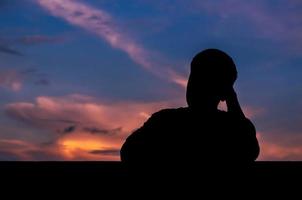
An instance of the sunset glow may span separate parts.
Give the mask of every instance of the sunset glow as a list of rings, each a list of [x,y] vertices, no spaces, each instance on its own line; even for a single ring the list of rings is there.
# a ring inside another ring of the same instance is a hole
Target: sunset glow
[[[9,0],[0,2],[0,160],[119,160],[119,149],[129,134],[141,126],[153,113],[165,108],[186,107],[186,88],[191,60],[196,53],[207,48],[217,48],[227,52],[235,61],[238,71],[238,78],[235,88],[244,113],[255,125],[261,146],[260,160],[302,160],[302,94],[301,89],[302,77],[302,1],[270,0],[201,0],[175,0],[145,1],[133,0],[126,1],[118,0],[109,1],[89,0]],[[220,103],[219,108],[227,111],[225,103]]]
[[[59,142],[59,146],[61,146],[62,152],[64,156],[68,159],[73,159],[78,156],[80,156],[77,154],[84,154],[85,157],[86,155],[88,159],[94,159],[97,157],[90,154],[88,153],[97,150],[105,150],[107,149],[109,145],[108,144],[106,149],[106,146],[100,140],[99,138],[85,138],[81,139],[79,138],[75,138],[73,139],[67,139],[60,141]],[[115,158],[115,160],[118,160],[118,158]]]

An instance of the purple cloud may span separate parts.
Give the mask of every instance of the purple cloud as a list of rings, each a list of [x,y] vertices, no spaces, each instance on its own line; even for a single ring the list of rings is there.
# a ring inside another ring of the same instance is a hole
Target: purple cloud
[[[21,90],[22,86],[22,81],[23,79],[21,74],[14,70],[8,70],[4,71],[0,71],[0,88],[2,87],[16,92],[20,90]]]

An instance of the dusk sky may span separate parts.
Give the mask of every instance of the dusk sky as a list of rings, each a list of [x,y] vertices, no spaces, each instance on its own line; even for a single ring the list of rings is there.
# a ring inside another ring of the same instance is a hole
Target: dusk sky
[[[143,124],[151,114],[163,108],[186,107],[185,90],[191,60],[196,53],[207,48],[218,48],[228,53],[235,61],[238,72],[238,79],[235,85],[238,97],[247,117],[253,122],[256,127],[261,150],[258,160],[302,160],[302,0],[296,0],[114,0],[0,0],[0,160],[119,160],[119,150],[126,137]]]

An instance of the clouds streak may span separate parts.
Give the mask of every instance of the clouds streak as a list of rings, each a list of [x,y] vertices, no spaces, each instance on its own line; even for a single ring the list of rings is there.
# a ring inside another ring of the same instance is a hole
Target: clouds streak
[[[18,56],[23,56],[23,54],[17,50],[14,49],[6,45],[0,43],[0,53],[8,54]]]
[[[169,73],[172,69],[168,66],[164,66],[161,62],[153,58],[152,57],[152,53],[147,50],[130,36],[126,35],[123,31],[119,29],[114,20],[106,11],[99,9],[93,7],[77,1],[67,0],[36,0],[40,5],[47,10],[53,15],[61,18],[71,24],[82,28],[97,35],[104,40],[114,48],[119,49],[126,53],[133,61],[145,69],[162,78],[168,79],[168,80],[177,84],[183,87],[184,86],[185,78],[175,72],[173,73]],[[177,74],[177,76],[173,75]]]

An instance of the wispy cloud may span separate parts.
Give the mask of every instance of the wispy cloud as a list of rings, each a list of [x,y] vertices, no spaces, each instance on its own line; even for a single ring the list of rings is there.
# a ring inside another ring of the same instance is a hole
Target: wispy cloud
[[[16,37],[6,36],[0,35],[0,53],[12,55],[17,56],[24,56],[24,53],[19,50],[15,47],[25,46],[29,46],[45,44],[56,44],[61,43],[66,41],[66,37],[62,35],[60,36],[55,36],[36,34],[31,34],[33,35],[28,35]]]
[[[37,97],[35,103],[25,102],[9,103],[6,107],[6,111],[8,115],[16,119],[24,122],[33,126],[51,128],[54,130],[57,128],[64,129],[66,128],[66,123],[77,124],[81,126],[83,130],[90,132],[94,129],[87,129],[87,127],[99,127],[94,131],[107,130],[114,130],[121,127],[126,132],[130,132],[146,120],[146,116],[141,113],[146,113],[149,115],[155,111],[165,107],[172,106],[173,102],[152,102],[148,103],[138,102],[128,102],[106,103],[91,97],[74,94],[75,95],[71,95],[60,97],[53,97],[43,96]]]
[[[20,51],[16,50],[11,47],[7,45],[1,44],[0,42],[0,53],[8,54],[18,56],[23,56],[23,55]]]
[[[98,127],[84,127],[82,130],[89,133],[94,134],[108,135],[112,135],[120,133],[122,130],[121,126],[120,128],[110,129],[111,130],[96,128]]]
[[[17,41],[19,44],[28,45],[33,45],[49,43],[52,44],[56,43],[60,43],[66,40],[65,39],[65,38],[61,36],[56,36],[38,35],[27,35],[29,36],[24,36],[17,39]]]
[[[183,87],[186,79],[176,72],[170,73],[170,71],[174,71],[169,66],[165,66],[158,60],[152,58],[152,53],[146,49],[131,37],[125,34],[124,31],[120,30],[119,29],[111,15],[105,11],[98,8],[95,8],[82,2],[71,0],[36,0],[40,5],[47,10],[53,15],[61,18],[71,24],[82,28],[97,35],[104,40],[114,48],[120,49],[128,55],[133,61],[147,70],[158,76],[166,79],[179,85]],[[177,74],[177,76],[173,75]]]
[[[3,88],[12,91],[17,92],[21,90],[27,82],[33,82],[33,84],[37,85],[46,86],[50,84],[50,80],[43,74],[42,75],[37,72],[40,72],[36,69],[31,68],[22,70],[19,70],[6,68],[0,70],[0,89]]]
[[[6,70],[4,71],[0,71],[0,87],[2,87],[16,92],[20,90],[21,90],[22,86],[22,74],[17,72],[16,70]]]

